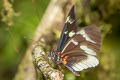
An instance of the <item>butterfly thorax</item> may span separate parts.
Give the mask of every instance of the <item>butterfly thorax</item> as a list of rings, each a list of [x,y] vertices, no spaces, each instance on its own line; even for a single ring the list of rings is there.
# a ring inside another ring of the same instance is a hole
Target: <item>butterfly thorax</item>
[[[52,58],[56,63],[57,64],[63,63],[62,62],[62,58],[59,56],[61,56],[61,52],[56,51],[52,50],[50,54],[50,55]]]

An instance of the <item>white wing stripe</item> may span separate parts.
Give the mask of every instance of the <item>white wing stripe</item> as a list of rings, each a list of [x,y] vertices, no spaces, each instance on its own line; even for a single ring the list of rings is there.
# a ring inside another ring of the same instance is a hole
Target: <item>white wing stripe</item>
[[[82,63],[77,63],[85,69],[89,68],[88,67],[88,66]]]
[[[96,52],[93,50],[84,45],[80,45],[80,48],[86,52],[88,54],[92,55],[96,55]]]
[[[96,42],[89,38],[89,37],[85,32],[83,29],[81,30],[75,34],[80,34],[88,41],[93,42],[91,43],[96,43]]]
[[[93,64],[89,62],[87,60],[82,62],[84,64],[85,64],[90,67],[93,67]]]
[[[71,41],[74,45],[78,45],[79,43],[73,39]]]
[[[78,63],[73,64],[72,68],[76,71],[81,71],[81,70],[93,67],[97,66],[99,63],[98,59],[94,56],[88,55],[88,58],[85,60],[81,61]]]
[[[73,39],[71,39],[65,46],[61,53],[65,52],[64,51],[67,47],[67,45],[68,47],[71,42],[75,45],[78,45],[79,43]]]
[[[78,65],[73,65],[72,68],[76,71],[80,71],[84,69],[80,66]]]
[[[76,67],[80,70],[76,70],[79,71],[80,71],[84,69],[83,67],[77,64],[72,65]]]
[[[79,71],[79,69],[74,66],[71,67],[76,71]]]
[[[93,66],[86,61],[81,62],[89,67],[91,67]]]

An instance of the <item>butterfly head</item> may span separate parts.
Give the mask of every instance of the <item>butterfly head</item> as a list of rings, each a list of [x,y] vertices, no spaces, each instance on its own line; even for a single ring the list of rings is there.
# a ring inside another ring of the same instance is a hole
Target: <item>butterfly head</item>
[[[62,58],[60,56],[60,52],[59,52],[52,50],[50,54],[50,55],[52,58],[56,63],[57,64],[61,63],[62,62]]]

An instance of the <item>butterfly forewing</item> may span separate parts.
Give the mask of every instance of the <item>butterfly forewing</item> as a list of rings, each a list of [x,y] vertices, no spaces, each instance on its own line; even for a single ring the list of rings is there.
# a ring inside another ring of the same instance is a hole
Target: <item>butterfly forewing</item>
[[[74,10],[74,6],[73,6],[70,11],[65,22],[64,27],[62,31],[60,40],[58,46],[57,51],[61,51],[64,45],[68,40],[70,37],[68,33],[72,31],[73,33],[74,34],[77,30],[77,25],[78,27],[76,20],[76,18]]]
[[[97,27],[91,26],[87,26],[89,27],[85,27],[79,31],[75,33],[76,34],[67,41],[69,42],[66,42],[66,43],[63,49],[62,48],[62,53],[65,54],[67,53],[65,52],[74,51],[72,50],[76,49],[77,46],[79,50],[80,48],[84,50],[84,52],[86,47],[86,50],[90,50],[87,48],[91,48],[92,51],[93,49],[96,53],[100,50],[101,42],[101,35],[100,31]],[[90,29],[88,34],[87,30]]]

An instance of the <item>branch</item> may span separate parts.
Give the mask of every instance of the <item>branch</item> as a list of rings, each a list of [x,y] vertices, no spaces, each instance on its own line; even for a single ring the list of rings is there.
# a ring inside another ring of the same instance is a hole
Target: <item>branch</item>
[[[45,15],[44,15],[42,20],[41,21],[41,22],[38,27],[34,37],[32,43],[29,48],[28,48],[22,61],[20,65],[19,66],[18,72],[15,77],[14,80],[36,80],[36,71],[32,60],[32,56],[31,54],[33,50],[33,58],[40,71],[44,74],[44,77],[50,80],[62,80],[63,78],[63,74],[59,71],[54,69],[49,65],[47,61],[44,57],[45,56],[45,52],[43,51],[41,46],[36,44],[38,43],[36,42],[39,42],[40,37],[44,34],[49,32],[50,30],[56,22],[63,22],[64,17],[62,16],[64,15],[62,11],[63,7],[64,6],[72,0],[51,0],[50,4],[49,4],[48,8],[45,13]]]
[[[52,68],[49,64],[47,60],[46,61],[44,56],[46,55],[44,52],[44,50],[43,52],[41,46],[36,46],[33,51],[33,57],[35,62],[38,67],[38,68],[44,75],[47,80],[49,79],[50,80],[63,80],[63,76],[64,76],[61,72],[57,70]]]

